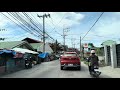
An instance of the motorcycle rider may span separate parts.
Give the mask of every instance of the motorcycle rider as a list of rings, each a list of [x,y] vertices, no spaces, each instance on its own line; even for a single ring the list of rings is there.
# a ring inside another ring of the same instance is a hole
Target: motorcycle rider
[[[96,66],[98,70],[99,62],[98,56],[95,55],[95,50],[91,50],[91,54],[89,58],[88,59],[88,65],[90,74],[94,73],[94,66]]]

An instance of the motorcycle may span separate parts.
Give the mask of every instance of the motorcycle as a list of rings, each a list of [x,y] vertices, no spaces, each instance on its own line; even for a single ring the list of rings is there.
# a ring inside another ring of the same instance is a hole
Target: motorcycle
[[[94,66],[94,72],[91,72],[90,75],[94,78],[100,78],[98,77],[102,74],[101,73],[98,69],[98,67]]]
[[[99,67],[98,66],[94,66],[94,71],[89,73],[91,74],[90,75],[94,78],[99,78],[99,77],[101,74],[100,70],[99,72]],[[86,59],[88,63],[88,68],[90,65],[90,61],[89,63],[88,58],[86,58]]]
[[[27,59],[29,58],[25,58],[25,68],[27,69],[32,68],[32,64],[31,64],[30,60]]]

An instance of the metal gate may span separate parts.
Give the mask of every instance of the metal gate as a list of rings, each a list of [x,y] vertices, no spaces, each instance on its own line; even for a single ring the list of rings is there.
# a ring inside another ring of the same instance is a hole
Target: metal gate
[[[108,58],[108,65],[111,65],[111,57],[110,46],[107,46],[107,50]]]
[[[116,44],[116,49],[117,61],[117,66],[120,67],[120,44],[118,44],[117,46]]]

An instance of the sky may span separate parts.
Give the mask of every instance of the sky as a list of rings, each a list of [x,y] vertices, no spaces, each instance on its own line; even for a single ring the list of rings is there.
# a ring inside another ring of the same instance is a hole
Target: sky
[[[100,19],[98,21],[90,31],[87,35],[85,35],[92,26],[98,18],[102,12],[26,12],[32,19],[33,20],[37,22],[37,25],[41,30],[39,34],[37,32],[37,36],[33,36],[34,30],[32,34],[29,32],[27,32],[24,30],[19,26],[17,25],[22,25],[12,17],[6,12],[0,12],[0,29],[6,29],[4,30],[0,30],[0,38],[6,38],[5,41],[19,41],[27,37],[29,37],[37,40],[41,40],[42,36],[42,32],[41,32],[43,29],[42,24],[43,26],[43,19],[38,17],[37,15],[50,14],[50,17],[46,17],[45,20],[45,30],[49,35],[60,43],[63,44],[63,29],[65,32],[66,37],[65,42],[65,44],[69,46],[67,47],[73,47],[73,44],[75,44],[75,47],[78,48],[80,47],[80,37],[84,39],[81,42],[84,43],[93,43],[95,47],[100,47],[102,43],[103,42],[107,40],[113,40],[117,42],[118,43],[120,43],[120,37],[119,39],[120,29],[120,12],[104,12]],[[29,19],[24,16],[22,12],[19,12],[24,20],[29,23],[31,23]],[[46,42],[54,42],[54,41],[50,39],[46,39]],[[4,15],[8,16],[8,18],[7,19]],[[11,13],[15,13],[17,12],[13,12]],[[83,38],[84,36],[85,36],[85,38]],[[27,25],[26,23],[25,25]],[[38,29],[37,27],[36,29]],[[8,19],[9,18],[11,19]]]

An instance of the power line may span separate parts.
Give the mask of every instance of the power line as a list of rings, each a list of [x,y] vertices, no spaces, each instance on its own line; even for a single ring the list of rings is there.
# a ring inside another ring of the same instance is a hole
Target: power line
[[[26,28],[26,31],[32,33],[30,34],[34,34],[34,33],[39,34],[36,32],[33,33],[33,31],[32,32],[30,27],[32,26],[27,22],[26,21],[28,20],[24,20],[24,19],[20,17],[21,16],[16,13],[8,13],[11,17],[11,14],[13,18]],[[22,17],[23,17],[23,16],[22,15]]]
[[[50,17],[52,21],[51,24],[52,22],[53,26],[55,26],[51,31],[51,33],[54,29],[55,31],[55,32],[61,36],[63,35],[59,33],[55,30],[56,28],[55,23],[54,25],[52,17]],[[67,13],[66,12],[58,23],[58,25],[59,25],[61,21],[62,21],[64,17]],[[50,26],[49,23],[48,25]],[[49,19],[49,21],[50,21],[50,20]]]
[[[35,24],[32,23],[32,22],[31,22],[33,25],[30,24],[30,23],[27,22],[28,21],[27,19],[25,20],[24,19],[20,17],[21,14],[20,13],[17,14],[16,12],[17,15],[21,18],[20,20],[21,20],[21,22],[25,23],[25,24],[27,24],[27,27],[35,31],[37,34],[41,35],[41,33],[37,29],[34,28]],[[28,18],[26,15],[27,18],[30,20],[32,20]],[[18,14],[19,14],[19,15]]]
[[[6,18],[10,20],[20,27],[27,32],[29,32],[27,30],[29,29],[24,29],[27,27],[24,27],[24,28],[13,20],[3,13],[1,12],[2,15],[6,17]],[[35,37],[36,35],[33,34]],[[33,33],[29,33],[31,34]]]
[[[52,39],[53,40],[55,39],[53,38],[45,31],[45,34],[49,36],[48,37]],[[48,25],[51,27],[49,24]],[[40,17],[40,19],[41,19],[41,18]]]
[[[54,24],[53,24],[53,20],[52,17],[50,17],[52,21],[53,26],[54,25],[54,28],[53,27],[52,32],[53,30],[58,34],[61,36],[63,35],[59,33],[55,30],[56,25],[55,27],[55,24]]]
[[[32,28],[35,31],[34,33],[37,33],[38,34],[39,33],[39,36],[38,36],[39,37],[40,35],[42,35],[37,29],[34,28],[33,27],[37,27],[42,32],[41,29],[38,27],[38,25],[37,26],[35,21],[33,21],[33,19],[31,19],[31,17],[25,13],[22,14],[26,16],[24,18],[27,17],[28,20],[25,20],[25,21],[21,21],[23,23],[27,24],[28,28],[30,28],[31,29]],[[26,21],[30,20],[30,22],[32,23],[32,26],[31,25],[30,23],[26,22]],[[19,16],[19,17],[22,18]],[[32,27],[32,26],[34,26]],[[21,14],[20,14],[21,15]],[[23,17],[23,16],[22,16]],[[21,19],[20,19],[21,20]],[[23,19],[22,20],[23,20]],[[31,31],[31,30],[30,31]]]
[[[24,12],[22,12],[30,21],[30,22],[42,32],[42,31],[38,26],[36,23],[29,15]],[[39,34],[42,36],[42,34],[40,32]],[[38,32],[39,32],[37,29],[35,30]]]
[[[31,14],[33,13],[30,13],[35,20],[35,22],[36,20],[38,25],[39,23],[42,29],[42,24],[36,19],[34,15]]]
[[[52,29],[56,31],[55,32],[60,35],[62,36],[63,35],[59,33],[55,30],[57,26],[58,24],[59,26],[60,22],[62,22],[63,19],[67,13],[65,13],[61,19],[56,26],[54,24],[55,27]],[[53,22],[52,16],[51,19]]]
[[[20,25],[6,15],[2,13],[0,13],[7,17],[9,19],[20,27],[24,30],[28,32],[31,32],[30,34],[33,34],[33,35],[39,37],[36,35],[31,30],[29,30],[31,25],[28,22],[26,22],[27,20],[23,20],[24,19],[19,16],[17,13],[15,14],[15,13],[7,13],[12,17],[18,22],[22,25]],[[48,35],[52,39],[54,40],[51,36]],[[37,34],[39,33],[38,31],[36,32]],[[20,26],[23,25],[23,26]],[[23,17],[23,16],[22,16]],[[22,20],[22,21],[21,20]],[[26,26],[27,25],[27,26]],[[38,33],[37,32],[38,32]]]
[[[104,12],[102,12],[98,18],[92,26],[85,35],[82,39],[82,41],[89,32],[95,25],[101,17],[102,16]]]
[[[54,40],[49,34],[45,32],[46,35],[48,35],[48,37]],[[32,19],[29,17],[31,20],[32,21]],[[42,32],[42,30],[40,30]],[[34,23],[33,23],[35,25]],[[35,22],[35,21],[34,22]],[[36,25],[37,26],[37,25]],[[38,27],[37,28],[38,28]]]

